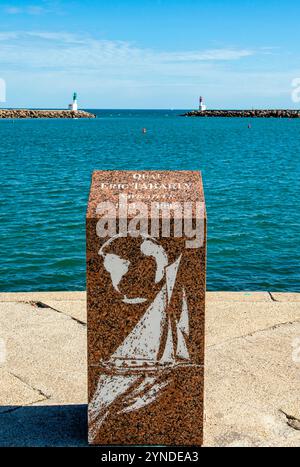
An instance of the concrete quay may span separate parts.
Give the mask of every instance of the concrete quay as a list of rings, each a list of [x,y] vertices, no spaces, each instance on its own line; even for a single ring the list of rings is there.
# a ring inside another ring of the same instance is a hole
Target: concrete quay
[[[206,350],[204,446],[300,446],[300,293],[260,292],[208,292],[206,308]],[[86,387],[87,362],[86,357],[86,292],[35,292],[31,293],[1,293],[0,299],[0,446],[87,446],[86,411],[87,398]]]

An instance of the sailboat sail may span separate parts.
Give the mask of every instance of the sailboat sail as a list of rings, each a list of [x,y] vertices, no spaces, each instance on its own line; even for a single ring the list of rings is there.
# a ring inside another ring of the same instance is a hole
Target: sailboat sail
[[[170,302],[175,284],[178,270],[181,258],[181,254],[176,261],[166,268],[166,279],[168,298],[168,302]]]
[[[166,286],[164,286],[158,294],[155,299],[135,327],[113,354],[111,359],[151,360],[149,361],[156,361],[158,351],[164,323],[166,319]]]
[[[188,311],[187,300],[185,290],[183,287],[182,309],[182,311],[178,324],[179,329],[185,334],[188,335],[189,333],[189,318]]]
[[[181,330],[177,326],[177,342],[176,357],[187,360],[189,359],[189,355],[185,340],[184,336]]]
[[[170,320],[169,318],[168,325],[168,330],[166,343],[164,351],[162,356],[160,360],[160,363],[170,363],[174,362],[174,344],[172,334],[172,329]]]
[[[189,353],[186,344],[186,336],[188,336],[189,330],[189,320],[187,302],[185,291],[183,288],[182,310],[180,318],[177,324],[177,343],[176,356],[183,359],[189,359]]]

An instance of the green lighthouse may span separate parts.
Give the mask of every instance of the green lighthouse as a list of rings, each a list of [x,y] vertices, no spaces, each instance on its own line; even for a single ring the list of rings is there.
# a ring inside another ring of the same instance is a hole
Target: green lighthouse
[[[73,101],[71,105],[71,110],[73,111],[77,111],[78,109],[77,98],[77,94],[75,91],[73,94]]]

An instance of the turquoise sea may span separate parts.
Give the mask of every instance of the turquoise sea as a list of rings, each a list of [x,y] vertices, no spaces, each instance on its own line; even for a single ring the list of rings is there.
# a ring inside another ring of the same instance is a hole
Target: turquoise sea
[[[208,290],[254,290],[299,291],[299,269],[300,259],[299,238],[300,120],[274,119],[184,118],[178,115],[184,111],[156,110],[98,110],[96,120],[0,120],[0,173],[1,181],[0,204],[0,291],[80,290],[85,288],[85,214],[91,174],[94,169],[200,169],[203,175],[208,215],[208,260],[207,283]],[[148,129],[145,135],[141,131],[144,126]]]

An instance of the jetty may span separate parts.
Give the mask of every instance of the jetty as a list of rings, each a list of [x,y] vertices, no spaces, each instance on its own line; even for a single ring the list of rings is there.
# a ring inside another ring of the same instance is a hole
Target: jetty
[[[232,110],[212,110],[214,109],[206,110],[201,109],[189,111],[180,116],[193,117],[225,117],[248,118],[300,118],[300,110],[290,109],[266,109]]]
[[[89,112],[82,110],[51,110],[19,109],[0,109],[0,119],[27,119],[31,118],[35,119],[64,118],[95,118],[96,116]]]

